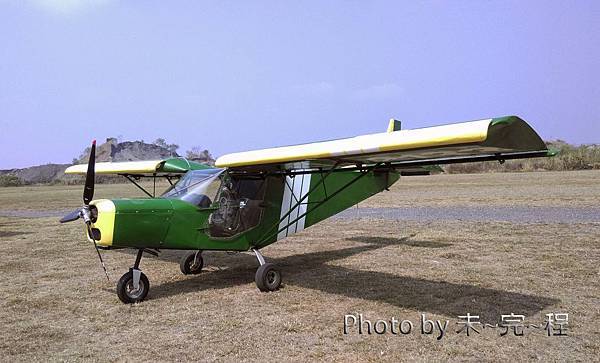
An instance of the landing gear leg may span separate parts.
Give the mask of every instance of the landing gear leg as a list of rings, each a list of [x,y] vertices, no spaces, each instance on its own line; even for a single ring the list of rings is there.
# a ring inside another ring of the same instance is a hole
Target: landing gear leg
[[[265,292],[275,291],[280,287],[282,279],[280,271],[277,269],[273,263],[267,263],[261,253],[256,249],[252,249],[256,257],[260,264],[260,266],[257,270],[255,276],[255,280],[256,284],[260,291]]]
[[[119,279],[117,286],[117,294],[120,300],[124,303],[134,303],[143,301],[147,295],[150,287],[148,279],[145,274],[142,273],[139,267],[144,250],[140,248],[137,253],[136,259],[133,267]]]

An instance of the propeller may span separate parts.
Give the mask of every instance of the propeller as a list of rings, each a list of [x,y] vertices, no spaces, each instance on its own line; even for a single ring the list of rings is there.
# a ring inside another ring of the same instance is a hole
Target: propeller
[[[88,165],[83,195],[83,201],[86,206],[92,201],[94,193],[95,175],[95,158],[96,144],[96,140],[93,140],[88,161]]]
[[[74,221],[80,218],[81,216],[81,209],[78,209],[71,212],[62,218],[60,219],[60,223],[64,223]]]
[[[93,140],[91,147],[83,194],[84,207],[71,212],[59,220],[63,223],[74,221],[82,217],[86,226],[87,232],[93,242],[101,264],[108,280],[110,281],[104,262],[98,248],[95,237],[92,230],[92,217],[89,203],[93,200],[95,181],[95,162],[96,140]]]

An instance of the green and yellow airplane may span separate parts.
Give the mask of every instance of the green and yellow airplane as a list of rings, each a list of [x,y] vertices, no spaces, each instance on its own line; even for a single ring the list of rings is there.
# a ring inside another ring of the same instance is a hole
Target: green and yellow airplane
[[[61,219],[63,223],[82,218],[87,227],[87,237],[94,244],[103,267],[102,257],[98,249],[132,248],[138,251],[133,267],[119,279],[116,294],[123,303],[141,302],[148,295],[149,280],[139,269],[143,253],[157,254],[162,249],[190,250],[179,263],[183,274],[198,274],[203,268],[202,251],[253,251],[260,265],[255,274],[256,287],[265,292],[277,290],[282,282],[281,273],[275,265],[265,261],[260,249],[336,214],[371,196],[387,189],[403,175],[427,174],[428,168],[444,164],[552,156],[545,143],[525,121],[515,116],[509,116],[419,129],[401,130],[401,122],[391,119],[387,132],[342,139],[229,154],[217,159],[214,167],[178,158],[148,161],[95,163],[95,141],[92,145],[88,164],[70,166],[66,174],[85,174],[86,178],[83,196],[84,206]],[[142,199],[108,199],[93,200],[95,174],[118,174],[127,178],[149,196]],[[166,178],[172,186],[159,197],[136,182],[141,177]]]

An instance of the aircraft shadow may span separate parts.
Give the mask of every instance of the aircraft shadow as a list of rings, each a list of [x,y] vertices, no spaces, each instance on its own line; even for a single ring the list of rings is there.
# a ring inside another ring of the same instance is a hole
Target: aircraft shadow
[[[447,243],[412,240],[408,237],[403,238],[371,237],[353,237],[348,240],[366,243],[364,245],[341,249],[288,256],[283,258],[266,258],[281,267],[284,285],[293,285],[339,295],[387,303],[398,307],[416,310],[425,313],[435,313],[450,317],[455,317],[469,313],[480,316],[480,321],[484,323],[497,323],[501,315],[513,313],[530,316],[560,301],[556,299],[471,285],[430,280],[382,272],[358,270],[328,264],[328,262],[346,258],[363,252],[370,251],[390,245],[405,245],[422,248],[443,248],[451,245]],[[148,299],[156,299],[206,289],[221,289],[242,284],[253,283],[257,262],[253,255],[245,254],[230,256],[220,253],[210,255],[210,260],[235,267],[202,273],[192,278],[155,285],[151,289]],[[170,251],[162,254],[160,258],[169,261],[177,261],[182,252]]]
[[[0,231],[0,238],[5,238],[12,237],[20,235],[30,234],[33,232],[21,231]]]
[[[22,235],[30,234],[34,233],[29,231],[9,230],[2,230],[5,229],[13,229],[10,227],[16,227],[19,225],[15,222],[11,221],[0,221],[0,238],[7,238]]]

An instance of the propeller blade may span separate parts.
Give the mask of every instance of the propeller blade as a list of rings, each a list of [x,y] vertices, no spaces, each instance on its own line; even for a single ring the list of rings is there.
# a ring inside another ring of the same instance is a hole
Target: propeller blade
[[[104,271],[108,281],[110,281],[109,276],[107,272],[107,270],[100,253],[93,234],[91,229],[91,225],[90,223],[86,223],[87,227],[88,233],[92,240],[94,244],[95,249],[98,255],[99,259]]]
[[[81,217],[81,210],[79,209],[77,209],[64,216],[64,217],[60,219],[60,223],[65,223],[77,220],[78,219]]]
[[[95,158],[96,144],[96,140],[93,140],[91,148],[89,157],[84,190],[83,197],[84,204],[87,205],[92,201],[94,193],[95,175]]]

